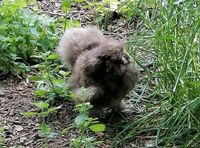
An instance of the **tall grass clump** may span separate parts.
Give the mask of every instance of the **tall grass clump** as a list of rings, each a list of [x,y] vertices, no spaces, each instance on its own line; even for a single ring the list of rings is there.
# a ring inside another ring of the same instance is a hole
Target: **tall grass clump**
[[[162,0],[157,0],[147,1],[139,0],[136,4],[129,5],[129,14],[134,15],[138,15],[139,20],[135,29],[133,32],[134,40],[132,40],[128,37],[132,46],[141,52],[146,53],[147,57],[153,57],[153,70],[148,69],[144,64],[143,61],[139,61],[148,76],[148,83],[151,88],[152,82],[156,82],[153,94],[157,94],[158,102],[160,102],[156,111],[147,113],[126,128],[123,132],[128,131],[128,136],[121,138],[121,141],[133,137],[142,128],[144,132],[146,129],[153,126],[157,133],[156,145],[169,146],[175,145],[187,147],[196,147],[200,145],[200,113],[199,115],[200,107],[200,12],[200,2],[196,0],[192,1],[180,1],[172,0],[168,1]],[[130,15],[129,15],[127,19],[130,23],[131,19]],[[117,138],[121,137],[118,133]]]
[[[163,3],[159,2],[157,4],[160,9],[157,11],[159,12],[157,29],[155,31],[155,38],[153,39],[156,58],[155,66],[156,65],[158,69],[156,73],[159,78],[158,89],[164,93],[168,96],[161,105],[166,113],[166,115],[162,117],[161,127],[165,127],[166,131],[165,130],[166,134],[163,138],[165,144],[169,144],[175,142],[181,145],[190,146],[196,146],[199,142],[200,135],[199,130],[200,114],[199,116],[200,100],[200,39],[200,9],[199,2],[195,1],[168,1],[170,2]]]

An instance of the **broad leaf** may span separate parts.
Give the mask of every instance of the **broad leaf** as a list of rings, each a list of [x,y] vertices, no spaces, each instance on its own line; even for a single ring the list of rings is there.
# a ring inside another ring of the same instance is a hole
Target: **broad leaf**
[[[49,104],[45,102],[39,101],[41,102],[37,102],[31,103],[41,109],[44,109],[49,107]]]
[[[87,118],[88,120],[88,116],[85,114],[82,114],[78,115],[75,119],[75,124],[78,125],[83,124],[86,120]]]
[[[105,125],[103,124],[95,124],[91,126],[90,125],[90,129],[94,132],[101,132],[105,131]]]
[[[71,4],[70,0],[63,0],[61,7],[61,10],[64,12],[70,11],[71,5]]]
[[[58,54],[54,53],[52,54],[48,57],[48,59],[53,60],[58,58],[59,57]]]

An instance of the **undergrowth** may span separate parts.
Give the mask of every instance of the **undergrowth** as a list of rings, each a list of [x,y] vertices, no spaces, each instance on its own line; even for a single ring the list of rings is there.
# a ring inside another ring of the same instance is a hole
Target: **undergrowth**
[[[137,120],[127,124],[129,124],[122,132],[118,133],[113,142],[113,147],[119,144],[121,144],[134,137],[142,131],[145,133],[157,133],[155,141],[155,146],[165,146],[169,147],[173,145],[188,147],[198,147],[200,134],[199,130],[200,122],[199,114],[200,98],[200,79],[199,75],[200,71],[200,9],[200,5],[199,1],[161,1],[153,0],[148,2],[141,0],[136,3],[132,3],[127,11],[131,14],[127,18],[127,23],[132,23],[131,15],[134,20],[134,14],[139,16],[140,21],[137,25],[135,29],[129,32],[128,35],[131,33],[134,35],[134,39],[127,35],[129,44],[133,44],[131,50],[135,48],[137,53],[142,53],[148,57],[153,59],[151,63],[145,64],[145,57],[138,60],[139,64],[143,67],[146,74],[148,74],[148,84],[150,88],[155,88],[155,90],[152,94],[152,98],[149,98],[151,102],[159,102],[156,106],[152,106],[152,110],[148,110]],[[148,69],[150,65],[152,68]]]
[[[53,49],[57,43],[57,36],[55,30],[57,26],[56,21],[46,16],[36,14],[35,12],[26,9],[27,3],[25,0],[18,1],[4,1],[0,6],[0,14],[1,18],[0,23],[0,62],[1,60],[0,67],[1,76],[9,73],[13,75],[18,75],[26,73],[30,70],[30,65],[38,62],[33,56],[41,53],[42,52],[46,52]]]
[[[33,66],[39,70],[36,76],[35,74],[28,79],[35,83],[36,89],[34,92],[35,97],[39,98],[39,101],[32,103],[36,108],[36,111],[32,112],[26,112],[22,115],[40,118],[41,120],[40,126],[38,127],[43,135],[44,141],[44,147],[48,147],[48,141],[50,138],[54,138],[59,135],[63,135],[67,133],[69,129],[75,129],[79,130],[80,135],[73,139],[70,143],[72,147],[79,148],[84,146],[87,147],[93,147],[101,142],[97,140],[96,141],[95,137],[88,135],[88,131],[99,132],[103,132],[105,129],[105,125],[99,123],[97,119],[89,117],[89,110],[93,107],[87,100],[90,95],[87,91],[87,89],[82,88],[80,93],[76,94],[72,93],[66,81],[69,76],[70,72],[62,70],[62,65],[57,63],[59,63],[58,58],[58,54],[50,52],[46,52],[36,57],[45,62]],[[78,114],[71,125],[62,130],[61,133],[56,133],[52,131],[45,119],[49,116],[57,111],[62,108],[62,104],[67,101],[73,101],[77,97],[82,99],[84,103],[77,104],[73,109],[78,112]],[[60,102],[61,106],[55,106],[56,102]]]

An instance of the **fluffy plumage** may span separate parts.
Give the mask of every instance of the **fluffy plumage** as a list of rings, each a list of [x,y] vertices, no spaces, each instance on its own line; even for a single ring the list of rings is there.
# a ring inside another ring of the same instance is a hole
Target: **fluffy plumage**
[[[59,46],[57,50],[57,52],[60,56],[64,62],[67,68],[71,70],[73,69],[75,62],[77,58],[80,54],[85,51],[90,50],[98,46],[102,43],[105,38],[101,32],[95,27],[89,27],[85,28],[73,28],[66,30],[60,41]]]
[[[64,36],[61,40],[60,46],[58,52],[68,67],[72,69],[72,73],[69,79],[69,83],[73,91],[76,92],[80,91],[80,88],[83,87],[87,88],[92,93],[90,100],[91,104],[94,106],[93,113],[97,111],[101,112],[101,109],[105,107],[109,107],[121,109],[121,101],[129,92],[135,84],[138,78],[139,73],[135,65],[133,60],[129,54],[124,50],[124,46],[122,42],[104,37],[98,29],[94,28],[78,28],[66,31]],[[82,100],[77,99],[77,103]]]

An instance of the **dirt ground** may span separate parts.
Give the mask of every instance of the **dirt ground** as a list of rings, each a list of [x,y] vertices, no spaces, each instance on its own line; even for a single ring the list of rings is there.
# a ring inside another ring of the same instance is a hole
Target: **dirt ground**
[[[38,148],[43,146],[43,140],[42,135],[39,131],[38,127],[40,122],[38,118],[34,117],[25,117],[22,113],[29,111],[35,111],[35,107],[30,103],[35,101],[32,93],[34,89],[31,83],[24,80],[20,80],[14,81],[10,79],[6,79],[0,82],[0,124],[4,126],[5,130],[4,129],[5,145],[11,147],[17,146],[19,148]],[[47,118],[49,123],[50,127],[53,127],[53,131],[58,134],[54,139],[50,139],[48,142],[49,147],[56,148],[60,148],[69,147],[69,140],[73,138],[77,134],[73,130],[63,136],[59,134],[62,130],[70,125],[75,115],[69,105],[68,104],[65,110],[60,111],[60,114],[53,115]]]
[[[28,148],[38,148],[43,147],[44,143],[42,135],[38,128],[41,119],[34,117],[26,117],[21,113],[28,111],[34,111],[35,109],[31,103],[35,101],[35,99],[32,94],[34,90],[33,84],[30,83],[26,78],[14,80],[10,78],[5,78],[0,80],[0,125],[4,126],[5,128],[3,135],[5,139],[5,144],[7,147]],[[57,135],[53,138],[48,140],[48,148],[66,148],[70,147],[70,140],[75,137],[79,132],[73,129],[63,135],[60,134],[61,131],[66,128],[72,123],[76,113],[74,113],[72,109],[74,107],[70,104],[66,103],[61,111],[47,118],[47,123]],[[49,1],[42,0],[44,1],[39,1],[37,6],[41,11],[42,14],[46,14],[52,17],[64,16],[79,20],[83,26],[90,25],[95,25],[94,20],[94,13],[90,10],[83,10],[82,6],[73,5],[71,13],[65,14],[60,11],[60,0],[55,0]],[[108,29],[104,34],[123,40],[125,35],[128,28],[124,28],[124,23],[123,19],[116,21],[112,22],[116,25],[111,24]],[[101,145],[101,148],[108,147],[112,141],[112,137],[113,133],[117,133],[120,129],[108,125],[111,123],[107,123],[107,132],[100,134],[93,134],[97,139],[106,141]],[[138,139],[135,139],[125,146],[120,147],[154,147],[154,142],[152,137],[138,137]],[[131,115],[131,121],[137,116],[138,111],[137,111]],[[136,91],[141,87],[143,87],[141,83],[136,86]],[[126,118],[121,117],[120,122],[124,122]],[[33,9],[35,7],[30,7]],[[129,116],[128,120],[130,120]],[[142,102],[141,105],[142,108]]]
[[[7,147],[28,148],[37,148],[44,147],[44,140],[43,136],[38,128],[41,122],[39,118],[33,117],[27,117],[21,114],[28,111],[34,111],[35,109],[33,105],[30,104],[35,101],[36,101],[32,94],[34,90],[33,86],[30,82],[23,79],[21,80],[6,79],[0,82],[0,125],[3,125],[5,129],[3,134],[5,139],[5,144]],[[63,109],[56,113],[49,116],[46,120],[48,124],[57,135],[53,138],[48,140],[48,148],[69,148],[71,139],[75,138],[80,133],[75,129],[71,129],[63,135],[60,134],[62,130],[70,126],[74,119],[76,114],[73,110],[73,106],[68,101],[63,105]],[[101,122],[105,123],[107,128],[105,133],[97,134],[92,133],[90,134],[99,140],[103,140],[102,148],[107,147],[111,144],[113,136],[123,128],[117,127],[127,120],[134,120],[138,114],[135,112],[128,116],[124,116],[112,115],[112,117],[109,116],[106,120]],[[137,139],[134,139],[125,145],[119,147],[135,148],[138,147],[150,147],[154,146],[154,141],[151,139],[155,137],[148,136],[146,137],[139,136]]]

